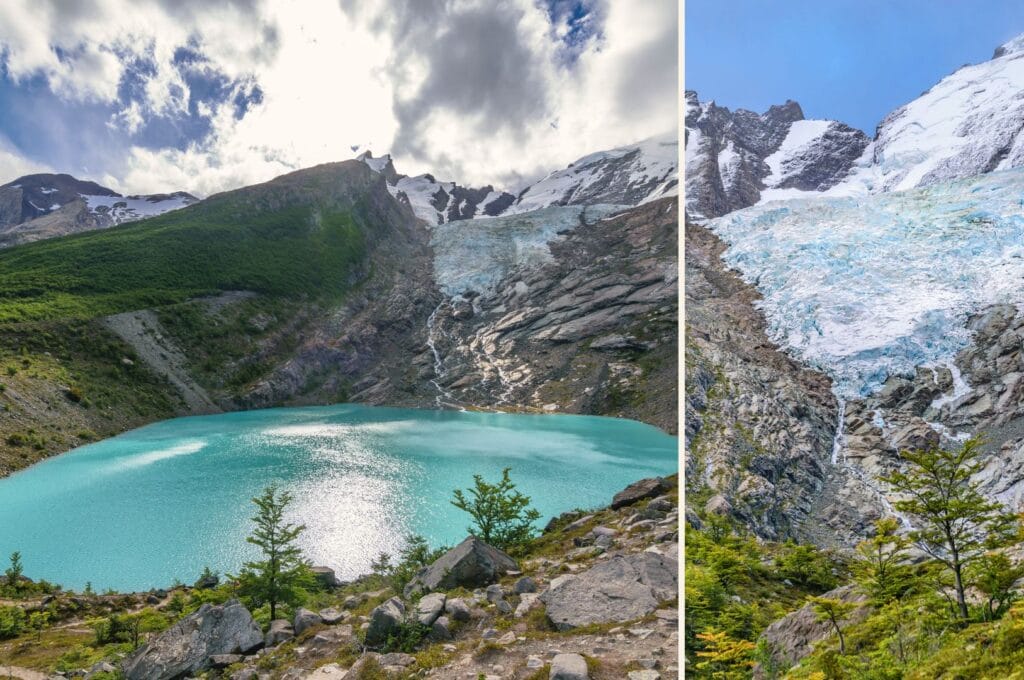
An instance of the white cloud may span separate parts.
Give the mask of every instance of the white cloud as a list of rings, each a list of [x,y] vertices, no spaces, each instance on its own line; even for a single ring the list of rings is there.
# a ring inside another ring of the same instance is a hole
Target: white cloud
[[[194,0],[136,3],[101,0],[79,3],[13,1],[0,3],[0,43],[8,71],[15,80],[41,75],[65,99],[115,102],[119,109],[110,121],[131,135],[151,117],[184,115],[190,95],[182,69],[207,69],[231,79],[239,89],[258,87],[263,99],[238,120],[233,101],[199,106],[199,115],[211,121],[210,133],[182,149],[129,146],[123,157],[108,160],[106,182],[130,193],[182,189],[204,194],[265,180],[288,170],[351,157],[351,146],[394,152],[400,172],[428,172],[465,183],[508,185],[523,177],[541,174],[593,151],[632,142],[677,126],[677,8],[675,0],[591,0],[603,36],[574,47],[575,61],[566,59],[564,16],[553,25],[546,11],[533,0],[407,0],[386,5],[348,0],[308,0],[300,4],[255,0],[213,4]],[[118,87],[127,67],[138,59],[153,65],[138,100],[118,101]],[[174,62],[175,50],[186,46],[202,55],[204,62],[186,66]]]
[[[50,173],[54,170],[47,165],[25,158],[8,139],[0,134],[0,183],[6,183],[13,179],[27,174]]]

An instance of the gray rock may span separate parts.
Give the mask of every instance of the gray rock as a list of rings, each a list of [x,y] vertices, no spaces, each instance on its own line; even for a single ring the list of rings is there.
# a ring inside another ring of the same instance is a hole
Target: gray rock
[[[705,513],[722,516],[728,516],[732,511],[732,505],[722,494],[716,494],[707,501],[704,508]]]
[[[333,589],[341,585],[340,581],[337,578],[333,569],[323,566],[312,566],[311,570],[319,585],[323,588],[328,590]]]
[[[421,624],[429,626],[440,617],[445,608],[447,596],[443,593],[430,593],[422,597],[416,607],[416,618]]]
[[[244,656],[237,654],[219,654],[210,656],[211,667],[215,669],[222,669],[234,664],[239,663],[244,660]]]
[[[659,511],[667,513],[674,509],[675,505],[668,498],[662,497],[653,499],[648,505],[647,508],[651,510]]]
[[[300,608],[296,613],[294,619],[294,629],[295,635],[301,635],[307,629],[313,626],[322,624],[323,620],[320,615],[304,608]]]
[[[514,585],[513,589],[516,594],[533,593],[537,592],[537,586],[535,581],[529,576],[524,576],[517,580]]]
[[[494,582],[501,575],[518,568],[517,562],[505,553],[487,544],[475,537],[470,536],[457,546],[446,553],[433,563],[419,572],[405,590],[407,597],[418,591],[425,592],[440,590],[448,590],[460,587],[472,588],[485,586]]]
[[[506,615],[513,613],[513,609],[510,603],[503,599],[499,599],[495,604],[497,609],[501,614]]]
[[[556,655],[551,662],[549,680],[589,680],[589,673],[586,661],[580,654],[574,654],[562,653]]]
[[[295,633],[291,622],[285,619],[276,619],[271,622],[268,630],[264,638],[264,643],[266,647],[271,648],[294,638]]]
[[[393,597],[371,611],[370,619],[365,638],[366,644],[372,646],[380,645],[387,641],[388,635],[398,627],[405,617],[406,609],[401,600],[396,597]]]
[[[431,631],[429,635],[431,639],[437,641],[449,640],[452,638],[451,629],[451,622],[447,616],[439,616],[431,625]]]
[[[346,619],[347,613],[334,608],[328,608],[320,611],[319,614],[322,621],[328,625],[334,625]]]
[[[521,596],[520,601],[514,612],[514,618],[522,618],[532,609],[539,605],[540,601],[540,596],[535,593],[526,593]]]
[[[415,663],[415,658],[409,654],[401,653],[390,653],[380,656],[379,661],[380,665],[385,666],[391,666],[406,667]]]
[[[126,680],[169,680],[200,671],[210,667],[212,655],[249,653],[259,648],[264,642],[260,629],[247,609],[238,600],[230,600],[222,606],[205,604],[126,658],[121,664]]]
[[[660,680],[661,676],[659,672],[651,669],[645,669],[643,670],[631,671],[627,674],[628,680]]]
[[[259,676],[257,671],[252,668],[244,668],[231,674],[231,680],[257,680]]]
[[[660,602],[675,597],[678,587],[678,562],[670,557],[645,552],[627,556],[617,555],[578,575],[567,575],[556,578],[540,597],[547,608],[547,616],[558,629],[563,631],[589,624],[626,621],[642,617],[655,610]]]
[[[501,585],[494,584],[487,587],[485,591],[486,598],[488,602],[495,603],[504,598],[504,591]]]
[[[664,479],[655,477],[643,479],[631,484],[614,496],[611,505],[611,509],[618,509],[635,503],[641,500],[657,496],[666,492],[671,488],[668,483]]]
[[[469,607],[461,598],[453,598],[447,600],[445,604],[445,611],[453,621],[466,622],[471,619],[471,612]]]
[[[774,622],[766,628],[762,636],[769,652],[774,661],[788,667],[796,664],[813,650],[816,643],[834,634],[830,621],[820,621],[810,604],[806,605]],[[866,596],[858,591],[855,586],[844,586],[824,594],[824,597],[833,598],[846,602],[862,604],[866,602]],[[861,621],[867,616],[868,610],[867,606],[862,606],[853,612],[844,620],[843,625]]]

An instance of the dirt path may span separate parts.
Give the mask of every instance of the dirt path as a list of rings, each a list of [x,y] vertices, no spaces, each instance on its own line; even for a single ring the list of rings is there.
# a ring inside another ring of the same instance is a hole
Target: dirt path
[[[166,377],[178,390],[191,412],[198,413],[216,413],[221,411],[204,389],[193,380],[186,368],[186,357],[173,340],[166,335],[155,313],[150,310],[140,310],[113,315],[105,318],[104,323],[112,331],[133,347],[143,361],[156,373]]]

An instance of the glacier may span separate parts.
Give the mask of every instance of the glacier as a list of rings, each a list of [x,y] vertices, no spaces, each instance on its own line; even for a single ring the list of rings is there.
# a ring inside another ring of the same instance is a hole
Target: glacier
[[[471,291],[487,296],[496,292],[496,286],[516,267],[530,268],[540,266],[553,259],[548,244],[559,237],[559,232],[575,229],[583,221],[590,223],[630,207],[617,205],[592,205],[550,207],[519,214],[444,223],[436,226],[431,232],[431,245],[434,251],[435,280],[446,295],[452,297]]]
[[[763,203],[708,221],[707,226],[730,245],[722,258],[762,293],[759,306],[765,314],[771,338],[808,364],[829,373],[839,398],[858,398],[874,392],[890,374],[911,374],[918,365],[950,365],[956,353],[971,342],[966,322],[969,315],[995,303],[1024,304],[1024,169],[1011,169],[954,182],[938,183],[910,190],[862,196],[813,197]]]

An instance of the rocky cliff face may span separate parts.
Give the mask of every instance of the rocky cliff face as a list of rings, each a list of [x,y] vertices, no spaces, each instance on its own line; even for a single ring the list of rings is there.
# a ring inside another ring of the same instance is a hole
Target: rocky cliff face
[[[355,297],[318,326],[294,357],[258,384],[245,398],[247,406],[313,399],[345,385],[351,401],[421,406],[496,408],[613,415],[640,419],[676,431],[677,212],[675,200],[663,199],[603,220],[582,221],[551,242],[549,257],[513,266],[487,290],[466,290],[455,296],[443,294],[434,281],[436,251],[422,242],[426,232],[410,232],[409,242],[383,241],[373,280]],[[305,391],[314,376],[329,376],[315,391]]]
[[[830,538],[818,530],[820,505],[815,501],[847,483],[837,477],[831,459],[839,408],[827,376],[802,366],[778,349],[766,338],[764,318],[755,307],[759,294],[721,263],[720,256],[726,245],[704,228],[691,224],[686,228],[686,480],[693,502],[706,502],[710,511],[734,515],[763,537],[776,539],[795,537],[828,544]],[[846,527],[851,510],[849,500],[832,496],[830,512],[838,528]],[[864,490],[853,488],[850,494],[860,496]]]
[[[741,109],[733,111],[710,102],[701,102],[696,92],[686,91],[685,140],[687,194],[686,212],[693,218],[711,218],[757,203],[769,189],[793,189],[809,191],[823,191],[836,185],[849,174],[869,143],[865,134],[837,121],[805,120],[800,105],[793,101],[770,107],[763,115]]]
[[[0,248],[62,235],[103,228],[159,214],[195,203],[198,199],[184,192],[150,195],[124,196],[90,181],[79,180],[67,174],[37,174],[22,177],[0,187]]]

